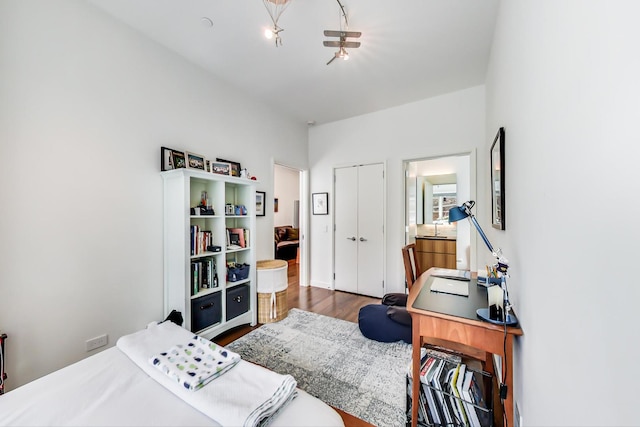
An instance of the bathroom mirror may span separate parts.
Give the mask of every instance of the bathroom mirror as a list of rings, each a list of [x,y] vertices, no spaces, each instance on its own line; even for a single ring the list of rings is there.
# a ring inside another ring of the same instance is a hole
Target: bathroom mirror
[[[457,191],[456,174],[439,174],[441,175],[417,176],[416,190],[417,210],[416,220],[417,224],[443,224],[448,223],[448,215],[449,209],[458,205],[457,200]]]

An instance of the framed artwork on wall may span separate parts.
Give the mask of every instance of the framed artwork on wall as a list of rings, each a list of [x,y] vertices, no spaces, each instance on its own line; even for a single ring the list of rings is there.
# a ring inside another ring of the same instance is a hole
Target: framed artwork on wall
[[[265,210],[266,192],[256,191],[256,216],[265,216]]]
[[[498,132],[494,140],[490,150],[491,168],[491,179],[492,211],[492,226],[497,229],[505,230],[505,132],[502,126]]]
[[[312,193],[312,215],[328,215],[328,193],[324,192],[325,193]]]

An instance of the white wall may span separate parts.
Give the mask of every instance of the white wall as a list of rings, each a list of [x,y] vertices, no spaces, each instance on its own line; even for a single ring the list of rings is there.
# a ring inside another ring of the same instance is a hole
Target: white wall
[[[332,167],[358,163],[386,162],[387,203],[386,214],[386,292],[401,292],[404,288],[404,271],[402,265],[401,249],[404,244],[404,191],[403,160],[415,159],[468,152],[485,145],[484,87],[480,86],[382,111],[311,128],[309,134],[309,162],[311,170],[310,182],[311,192],[332,192]],[[310,239],[311,249],[310,283],[315,286],[328,287],[332,285],[332,234],[333,208],[330,202],[330,216],[311,216]],[[479,155],[478,162],[485,162],[487,156]]]
[[[294,225],[294,200],[300,200],[300,180],[299,176],[300,172],[296,170],[287,167],[276,165],[274,169],[274,197],[279,199],[279,207],[278,212],[274,214],[274,226]]]
[[[0,2],[0,154],[3,161],[0,173],[0,328],[10,336],[7,346],[8,385],[10,389],[93,353],[85,353],[85,340],[107,332],[110,346],[119,337],[162,317],[163,288],[162,231],[162,182],[159,174],[161,145],[238,161],[260,180],[257,189],[273,195],[272,157],[304,169],[307,164],[307,126],[282,119],[280,114],[212,78],[209,74],[153,43],[86,3],[77,1],[4,1]],[[257,222],[257,259],[273,257],[272,211]]]
[[[485,151],[499,126],[506,129],[506,231],[486,229],[494,245],[502,247],[512,266],[509,287],[524,333],[515,356],[515,392],[525,426],[611,426],[638,425],[637,405],[640,374],[636,364],[640,291],[636,277],[640,225],[634,216],[638,214],[640,187],[638,176],[640,105],[640,57],[638,53],[640,2],[634,1],[503,1],[500,8],[487,81],[487,129]],[[482,225],[488,224],[489,205],[484,208]]]

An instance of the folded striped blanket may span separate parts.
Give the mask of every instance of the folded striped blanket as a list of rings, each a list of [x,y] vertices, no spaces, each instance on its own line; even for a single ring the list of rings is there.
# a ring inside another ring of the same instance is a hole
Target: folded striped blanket
[[[175,345],[168,350],[150,357],[149,362],[188,390],[193,391],[198,390],[233,367],[240,361],[241,356],[199,336],[193,335],[189,342]]]

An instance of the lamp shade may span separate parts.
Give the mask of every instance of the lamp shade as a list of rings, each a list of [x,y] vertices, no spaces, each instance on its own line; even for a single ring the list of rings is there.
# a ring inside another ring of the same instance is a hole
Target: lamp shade
[[[464,205],[460,206],[458,206],[454,207],[449,210],[449,223],[456,222],[466,218],[469,216],[464,207]]]

